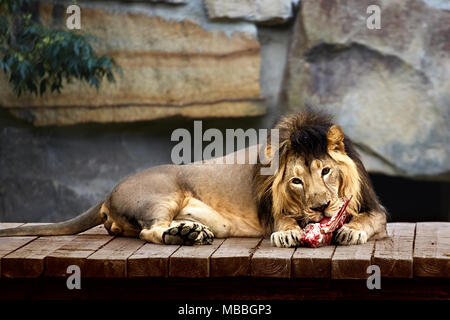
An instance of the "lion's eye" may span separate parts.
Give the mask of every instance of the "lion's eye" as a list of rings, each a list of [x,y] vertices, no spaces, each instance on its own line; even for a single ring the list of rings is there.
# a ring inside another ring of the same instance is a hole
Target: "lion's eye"
[[[322,173],[322,177],[323,176],[327,175],[330,171],[330,168],[324,168],[322,171],[321,175]]]
[[[302,184],[302,180],[298,178],[294,178],[293,180],[292,178],[292,183],[295,184]]]

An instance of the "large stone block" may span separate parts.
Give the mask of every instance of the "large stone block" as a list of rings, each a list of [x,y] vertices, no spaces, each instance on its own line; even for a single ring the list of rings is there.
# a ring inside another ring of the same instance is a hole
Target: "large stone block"
[[[61,94],[44,94],[41,98],[30,94],[16,98],[3,73],[0,77],[0,105],[9,109],[12,114],[32,122],[36,125],[64,125],[87,122],[126,122],[147,120],[180,115],[197,118],[255,116],[265,113],[265,105],[261,96],[259,81],[260,65],[260,49],[255,25],[247,23],[211,23],[205,18],[202,0],[197,0],[181,6],[162,6],[147,4],[81,2],[81,32],[93,35],[99,42],[94,46],[99,53],[105,53],[114,58],[123,71],[122,75],[117,74],[117,83],[109,83],[105,80],[98,91],[81,82],[66,84]],[[40,12],[43,23],[51,24],[53,4],[42,4]]]
[[[450,6],[445,1],[411,0],[406,2],[390,0],[379,1],[365,0],[327,1],[303,0],[301,4],[288,59],[283,88],[283,100],[289,110],[300,110],[309,104],[333,114],[349,136],[357,143],[366,165],[371,171],[398,175],[450,180]],[[374,4],[381,8],[381,29],[370,29],[366,27],[367,7]]]
[[[293,17],[293,0],[205,0],[205,4],[208,13],[208,17],[213,20],[245,20],[260,23],[271,24],[284,23]]]

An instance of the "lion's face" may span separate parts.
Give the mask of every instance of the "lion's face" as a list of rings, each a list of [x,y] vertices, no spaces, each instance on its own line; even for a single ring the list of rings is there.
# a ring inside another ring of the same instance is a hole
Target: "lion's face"
[[[358,212],[361,198],[361,184],[359,172],[356,164],[346,152],[344,141],[345,137],[341,127],[333,125],[326,119],[306,114],[298,114],[282,119],[276,126],[279,131],[280,140],[278,149],[279,155],[279,168],[273,176],[256,175],[255,182],[255,188],[259,203],[259,215],[262,222],[267,229],[273,227],[273,221],[278,221],[283,217],[290,217],[295,219],[303,226],[311,222],[318,222],[324,217],[331,217],[338,211],[343,199],[353,195],[353,199],[346,210],[353,212]],[[266,147],[265,153],[271,156],[276,154],[270,147]]]
[[[287,164],[284,177],[282,182],[286,196],[290,198],[289,202],[296,205],[298,212],[290,212],[306,222],[318,222],[325,216],[330,217],[338,210],[340,203],[339,197],[340,177],[340,171],[339,166],[330,156],[326,156],[320,159],[314,159],[309,162],[302,157],[291,157]]]

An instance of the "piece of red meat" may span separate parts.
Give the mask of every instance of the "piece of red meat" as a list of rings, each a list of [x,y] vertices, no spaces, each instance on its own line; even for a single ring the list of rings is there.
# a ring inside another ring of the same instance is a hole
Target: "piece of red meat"
[[[353,198],[351,196],[343,202],[338,211],[333,217],[324,217],[320,222],[308,224],[303,230],[303,233],[300,242],[303,246],[313,247],[314,248],[330,244],[333,236],[333,232],[340,228],[347,221],[349,217],[346,211],[349,201]]]

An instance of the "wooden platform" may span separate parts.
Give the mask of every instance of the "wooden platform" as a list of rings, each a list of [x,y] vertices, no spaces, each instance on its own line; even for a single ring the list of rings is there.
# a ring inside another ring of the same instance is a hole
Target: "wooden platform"
[[[45,280],[51,278],[68,277],[67,268],[71,265],[78,265],[81,270],[81,277],[87,279],[143,279],[168,282],[172,279],[197,279],[207,283],[216,279],[243,279],[250,281],[284,279],[297,282],[302,281],[314,287],[314,280],[317,284],[336,279],[368,279],[367,268],[371,265],[379,265],[383,279],[417,279],[421,283],[427,278],[439,278],[443,284],[448,284],[450,276],[450,223],[428,222],[424,223],[388,223],[389,238],[354,246],[329,246],[315,249],[309,248],[273,248],[267,239],[243,238],[215,239],[212,245],[196,246],[173,246],[149,244],[138,239],[109,236],[101,225],[79,235],[48,237],[22,237],[0,238],[0,283],[11,283],[8,279],[20,278]],[[0,228],[19,226],[21,223],[0,223]],[[445,296],[449,291],[439,291]]]

